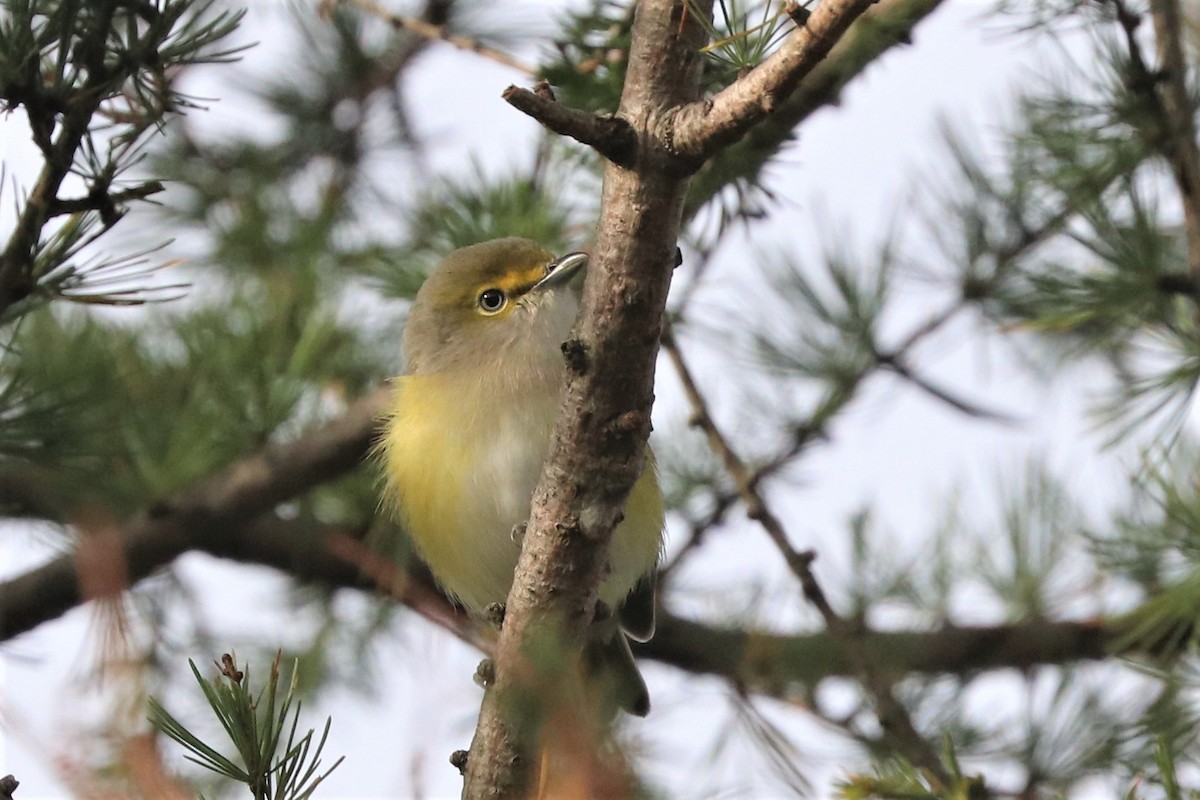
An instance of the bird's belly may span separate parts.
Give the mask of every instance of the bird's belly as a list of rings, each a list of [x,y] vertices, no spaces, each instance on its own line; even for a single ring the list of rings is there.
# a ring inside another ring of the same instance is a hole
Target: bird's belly
[[[539,478],[551,435],[555,402],[532,404],[525,398],[508,402],[464,403],[463,393],[423,375],[417,382],[410,375],[400,383],[396,411],[386,430],[386,473],[395,495],[400,518],[417,549],[443,587],[469,608],[481,612],[490,604],[506,602],[521,547],[520,532],[513,529],[527,521],[530,513],[530,498]],[[600,587],[600,598],[617,607],[640,578],[653,570],[661,543],[662,520],[661,498],[649,464],[630,497],[626,520],[616,530],[610,552],[610,568]],[[463,413],[467,405],[486,410],[478,414]]]

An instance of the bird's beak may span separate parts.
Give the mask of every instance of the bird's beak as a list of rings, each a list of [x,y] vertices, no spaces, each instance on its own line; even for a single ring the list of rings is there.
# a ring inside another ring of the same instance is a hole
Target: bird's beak
[[[549,289],[563,285],[572,279],[575,275],[588,261],[589,257],[587,253],[581,252],[572,252],[550,263],[544,277],[531,287],[530,291],[535,292]]]

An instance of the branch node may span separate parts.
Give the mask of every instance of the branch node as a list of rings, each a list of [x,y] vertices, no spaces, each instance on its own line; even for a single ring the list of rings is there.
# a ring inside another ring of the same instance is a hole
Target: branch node
[[[593,618],[593,622],[601,622],[610,619],[613,615],[613,611],[611,607],[602,600],[597,600],[595,604]]]
[[[616,429],[619,433],[628,434],[641,430],[645,425],[647,421],[647,416],[644,412],[637,410],[631,410],[622,414],[617,420],[615,424]]]
[[[579,375],[586,373],[588,366],[587,346],[579,339],[571,338],[562,343],[561,348],[567,367],[573,372]]]
[[[789,0],[784,6],[784,12],[793,22],[797,27],[803,27],[807,22],[812,12],[794,0]]]
[[[473,680],[477,686],[486,690],[492,686],[495,682],[495,666],[494,661],[490,658],[485,658],[480,661],[473,675]]]
[[[460,749],[453,751],[449,757],[450,764],[456,768],[461,776],[465,776],[469,758],[469,751]]]

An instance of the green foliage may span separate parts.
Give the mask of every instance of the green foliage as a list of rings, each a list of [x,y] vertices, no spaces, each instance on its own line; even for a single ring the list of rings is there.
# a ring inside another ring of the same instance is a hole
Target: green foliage
[[[592,0],[588,4],[566,13],[561,24],[561,32],[555,43],[555,52],[539,69],[539,76],[552,84],[559,99],[566,105],[599,113],[614,113],[618,107],[623,86],[631,38],[633,6],[613,0]]]
[[[340,756],[327,770],[318,774],[322,753],[331,723],[328,718],[319,739],[314,741],[314,729],[296,737],[301,704],[295,697],[299,674],[293,667],[291,681],[282,697],[278,697],[281,656],[275,657],[267,684],[256,694],[250,687],[249,665],[241,672],[232,656],[226,655],[218,666],[222,674],[211,681],[205,680],[193,662],[189,660],[192,673],[234,747],[241,764],[229,758],[191,732],[154,699],[150,701],[151,721],[159,730],[184,747],[189,753],[186,758],[213,772],[246,785],[256,800],[306,800],[345,758]]]
[[[123,304],[137,301],[136,289],[128,286],[116,293],[86,290],[86,285],[105,286],[125,260],[102,260],[88,269],[67,263],[87,244],[120,221],[127,203],[162,190],[155,181],[118,190],[139,158],[147,134],[158,130],[168,115],[193,105],[188,97],[175,90],[172,76],[183,67],[231,60],[237,51],[220,44],[236,28],[242,13],[214,10],[215,1],[167,0],[152,4],[47,0],[21,0],[6,4],[0,27],[0,109],[11,111],[24,106],[32,135],[44,162],[37,191],[18,204],[18,219],[0,259],[0,322],[6,322],[48,300],[63,296],[94,303]],[[83,197],[63,197],[64,179],[71,172],[85,184]],[[66,224],[54,224],[54,218],[70,214]]]
[[[735,78],[738,72],[751,69],[763,61],[792,29],[793,24],[782,3],[769,0],[716,0],[712,20],[699,3],[689,2],[688,8],[705,27],[710,43],[701,50],[724,69],[726,82]]]
[[[553,252],[563,252],[580,244],[572,239],[579,214],[560,190],[562,175],[537,180],[535,176],[512,174],[495,178],[489,176],[476,164],[468,179],[448,179],[416,201],[408,238],[404,245],[366,265],[366,270],[386,296],[411,299],[427,274],[447,252],[457,248],[505,236],[520,236],[538,241]]]
[[[928,770],[917,768],[901,759],[892,758],[877,764],[873,774],[852,776],[838,784],[840,795],[845,800],[867,800],[874,798],[881,800],[982,800],[992,795],[981,776],[963,775],[954,746],[946,739],[944,743],[943,764],[950,779],[948,783],[931,774]]]

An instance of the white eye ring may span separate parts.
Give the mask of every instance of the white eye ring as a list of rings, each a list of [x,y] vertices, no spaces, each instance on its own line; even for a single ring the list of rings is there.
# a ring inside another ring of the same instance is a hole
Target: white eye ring
[[[503,290],[496,288],[489,288],[480,293],[478,300],[478,306],[483,313],[491,315],[500,312],[507,304],[507,297]]]

